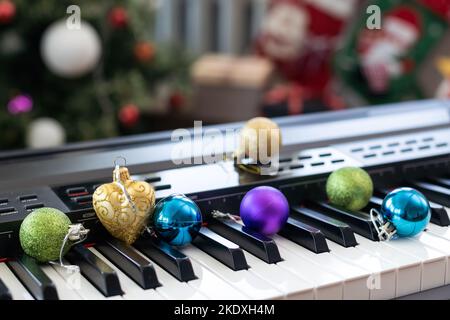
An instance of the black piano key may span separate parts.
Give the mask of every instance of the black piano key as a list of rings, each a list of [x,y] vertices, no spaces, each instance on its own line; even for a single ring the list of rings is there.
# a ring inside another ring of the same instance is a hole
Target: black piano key
[[[215,232],[235,243],[245,250],[266,262],[271,264],[282,261],[277,245],[272,239],[258,233],[252,231],[233,221],[211,218],[208,222],[208,227]]]
[[[128,276],[144,289],[156,288],[160,286],[155,270],[151,262],[140,255],[130,246],[116,239],[109,239],[96,245],[95,248],[111,261]]]
[[[434,183],[442,186],[448,188],[450,188],[450,179],[448,178],[440,178],[435,177],[427,179]]]
[[[371,240],[375,241],[379,241],[375,228],[368,214],[361,212],[354,212],[340,208],[336,207],[325,202],[311,202],[306,206],[319,210],[323,213],[346,223],[351,227],[353,231]]]
[[[12,300],[12,296],[8,288],[2,280],[0,278],[0,300]]]
[[[37,300],[59,300],[56,288],[52,281],[41,269],[35,259],[23,254],[16,260],[6,261],[7,265],[13,272],[20,281],[33,296]]]
[[[301,222],[292,218],[288,218],[288,220],[284,227],[280,230],[279,234],[284,237],[312,251],[316,253],[329,252],[329,249],[325,237],[322,232],[318,229]]]
[[[437,209],[433,207],[438,206],[440,211],[435,220],[439,223],[436,223],[436,221],[433,221],[433,215],[432,218],[432,222],[441,226],[448,226],[450,225],[450,221],[447,210],[442,206],[430,202],[430,204],[432,211]],[[450,189],[450,179],[446,178],[434,178],[432,181],[435,183],[444,187],[448,190]],[[448,205],[444,205],[447,206],[448,208]]]
[[[339,220],[332,218],[321,213],[315,210],[299,206],[291,206],[291,217],[297,218],[301,221],[306,223],[322,231],[323,234],[329,239],[345,247],[352,247],[358,244],[356,241],[353,231],[349,225]]]
[[[107,297],[119,295],[123,294],[117,273],[110,267],[104,261],[82,245],[76,245],[67,253],[66,257],[71,263],[79,266],[81,272],[101,293]]]
[[[430,201],[430,196],[420,189],[415,186],[410,184],[412,188],[416,188],[420,191],[423,192],[429,201],[431,212],[431,222],[437,225],[442,226],[448,226],[450,225],[450,221],[449,216],[445,208],[445,207],[438,203],[433,201]],[[377,189],[377,191],[376,191],[379,195],[383,197],[388,194],[391,190],[387,189]],[[377,209],[376,207],[375,209],[379,210],[380,207],[382,202],[382,198],[380,203]]]
[[[198,235],[194,239],[192,243],[197,247],[208,254],[221,262],[230,268],[236,271],[246,269],[248,268],[247,262],[244,254],[242,250],[237,245],[226,239],[217,234],[206,227],[202,227]]]
[[[383,200],[382,198],[375,196],[373,196],[369,201],[368,205],[362,210],[365,212],[370,213],[370,209],[376,209],[377,211],[381,211],[380,210]]]
[[[427,182],[423,181],[409,181],[408,183],[411,187],[416,189],[423,193],[430,201],[436,202],[446,207],[450,207],[450,189],[442,186]]]
[[[168,244],[160,240],[152,239],[139,239],[134,245],[136,248],[149,258],[171,274],[180,281],[185,282],[196,279],[190,259],[185,255],[179,251],[173,248]]]

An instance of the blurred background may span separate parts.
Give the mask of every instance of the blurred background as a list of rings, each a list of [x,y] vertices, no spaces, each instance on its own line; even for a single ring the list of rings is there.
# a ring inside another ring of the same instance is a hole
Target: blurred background
[[[450,97],[450,0],[384,0],[372,1],[350,0],[93,0],[75,1],[51,0],[0,0],[0,150],[54,147],[69,143],[151,132],[192,126],[194,120],[202,120],[205,125],[245,120],[258,115],[274,117],[417,99]]]

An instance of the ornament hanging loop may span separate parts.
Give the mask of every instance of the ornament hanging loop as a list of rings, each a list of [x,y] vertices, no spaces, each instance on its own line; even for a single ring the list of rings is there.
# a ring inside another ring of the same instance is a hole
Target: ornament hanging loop
[[[213,210],[210,215],[214,218],[221,220],[231,220],[236,222],[240,222],[241,220],[240,216],[237,215],[233,215],[229,213],[224,213],[222,212],[217,210]]]
[[[373,225],[374,225],[376,232],[377,230],[377,235],[380,241],[388,241],[397,237],[396,232],[397,232],[394,226],[389,222],[385,222],[385,221],[382,216],[377,210],[372,208],[370,211],[370,217]]]
[[[128,171],[126,168],[126,163],[127,165],[126,159],[125,157],[119,156],[114,161],[115,168],[114,171],[114,183],[119,186],[119,187],[123,193],[131,207],[134,213],[136,213],[137,209],[135,204],[128,192],[124,184],[123,183],[121,176],[121,172],[120,167],[125,168],[127,171],[127,177],[128,175]],[[124,161],[123,162],[123,166],[120,166],[118,162],[120,160]]]
[[[147,226],[144,230],[151,236],[149,237],[156,238],[157,238],[157,234],[155,230],[154,231],[153,227]]]
[[[123,167],[125,167],[127,164],[126,158],[121,156],[119,156],[115,158],[114,163],[115,168],[118,168],[122,166]],[[123,161],[123,165],[120,165],[119,162],[121,160]]]
[[[73,246],[82,242],[86,239],[90,229],[83,228],[85,227],[81,224],[74,224],[70,225],[68,231],[63,240],[60,250],[59,259],[59,263],[53,262],[55,261],[50,261],[51,264],[58,265],[72,273],[76,273],[80,271],[79,267],[76,265],[66,265],[63,261],[64,249],[66,246],[68,241],[71,241]]]

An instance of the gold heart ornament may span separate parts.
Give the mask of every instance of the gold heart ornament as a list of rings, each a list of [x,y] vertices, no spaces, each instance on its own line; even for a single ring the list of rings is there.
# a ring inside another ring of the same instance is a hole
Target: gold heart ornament
[[[155,191],[151,185],[142,181],[135,181],[131,180],[128,168],[116,166],[113,175],[113,182],[99,186],[95,191],[93,195],[93,207],[100,221],[110,234],[128,244],[133,244],[141,234],[147,225],[148,220],[153,211],[155,204]]]

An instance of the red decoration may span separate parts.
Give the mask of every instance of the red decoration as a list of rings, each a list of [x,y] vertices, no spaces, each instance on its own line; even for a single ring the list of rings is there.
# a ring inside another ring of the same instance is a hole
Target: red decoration
[[[431,10],[438,15],[439,15],[450,22],[450,1],[444,0],[420,0],[419,2],[430,9]]]
[[[138,107],[133,104],[129,104],[122,107],[119,112],[119,120],[122,124],[123,126],[128,127],[132,127],[137,124],[140,118],[140,111]]]
[[[303,111],[304,94],[304,90],[299,86],[295,84],[288,84],[284,85],[280,85],[267,92],[264,98],[264,105],[275,105],[283,103],[286,103],[288,108],[288,114],[301,114]]]
[[[110,12],[108,18],[110,23],[113,27],[118,29],[126,27],[128,24],[128,15],[126,10],[122,7],[114,7]]]
[[[16,13],[16,6],[11,1],[7,0],[2,0],[4,1],[0,1],[0,24],[7,24],[11,22],[14,18]]]
[[[417,42],[420,38],[423,30],[422,22],[418,13],[413,7],[404,6],[400,6],[386,13],[383,19],[383,29],[379,30],[370,30],[366,29],[362,31],[358,38],[358,54],[362,64],[362,70],[367,80],[371,91],[377,93],[384,93],[389,89],[389,85],[392,79],[412,71],[416,65],[412,59],[401,59]]]
[[[153,60],[156,51],[154,46],[151,43],[147,42],[140,42],[135,45],[134,50],[134,54],[137,60],[142,63],[145,63],[150,61]]]
[[[256,44],[257,51],[261,54],[270,58],[274,61],[281,72],[287,79],[300,85],[314,98],[321,97],[323,91],[328,85],[332,76],[331,65],[332,57],[338,38],[347,22],[359,3],[353,0],[322,0],[318,1],[304,0],[271,0],[267,17]]]
[[[295,83],[289,83],[285,84],[279,85],[270,90],[265,94],[263,102],[263,112],[265,116],[277,116],[289,114],[290,115],[301,114],[305,112],[305,102],[312,99],[311,92],[307,90],[303,87]],[[321,100],[324,106],[331,110],[338,110],[345,109],[346,105],[343,99],[332,91],[330,87],[327,87],[322,94],[320,101]]]
[[[178,110],[185,106],[186,101],[185,96],[178,92],[176,92],[172,94],[169,99],[169,104],[172,109],[177,110]]]

